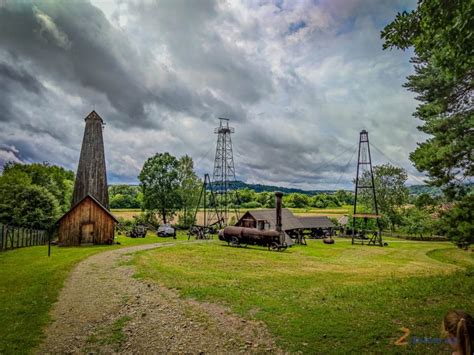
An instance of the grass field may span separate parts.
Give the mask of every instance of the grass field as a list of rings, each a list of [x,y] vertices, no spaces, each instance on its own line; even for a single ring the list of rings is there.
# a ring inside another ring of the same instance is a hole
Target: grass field
[[[135,239],[122,237],[116,239],[121,245],[105,246],[96,246],[73,248],[66,248],[52,247],[51,257],[47,257],[47,246],[28,247],[0,253],[0,354],[9,353],[26,353],[37,345],[42,335],[42,327],[49,321],[48,312],[55,301],[68,274],[75,264],[89,256],[110,249],[142,244],[175,240],[168,238],[159,238],[149,232],[148,237]],[[188,239],[183,232],[179,232],[178,239]]]
[[[402,335],[400,327],[409,327],[412,336],[438,338],[441,318],[448,309],[459,308],[474,312],[474,299],[468,296],[474,294],[474,253],[459,250],[446,243],[391,241],[388,248],[352,246],[348,240],[338,239],[336,245],[330,246],[311,240],[307,247],[294,247],[283,253],[270,252],[262,248],[230,248],[218,241],[208,244],[182,244],[168,248],[138,253],[133,262],[138,266],[138,276],[152,279],[168,287],[177,289],[182,296],[224,304],[246,318],[262,320],[266,323],[282,348],[289,351],[340,353],[356,351],[375,351],[392,352],[409,350],[420,353],[429,353],[447,350],[444,344],[410,344],[402,349],[394,346],[393,341]],[[111,249],[134,245],[173,240],[149,234],[145,239],[117,238],[121,245],[72,248],[53,247],[52,256],[48,259],[46,246],[24,248],[0,253],[0,353],[28,353],[40,342],[43,328],[49,320],[48,313],[69,273],[78,262],[93,254]],[[184,232],[179,232],[178,240],[188,239]]]
[[[337,240],[335,245],[330,246],[311,240],[307,247],[294,247],[283,253],[270,252],[262,248],[231,248],[219,242],[203,245],[178,246],[138,253],[133,261],[139,269],[137,277],[147,278],[179,291],[182,296],[223,304],[244,317],[264,321],[283,349],[292,352],[316,353],[387,352],[442,353],[450,350],[446,344],[414,343],[415,339],[427,337],[436,343],[440,336],[440,326],[443,315],[450,309],[458,307],[474,314],[474,254],[456,249],[448,243],[389,241],[389,247],[352,246],[348,240]],[[393,342],[402,335],[401,326],[411,329],[408,344],[403,347],[395,346]]]

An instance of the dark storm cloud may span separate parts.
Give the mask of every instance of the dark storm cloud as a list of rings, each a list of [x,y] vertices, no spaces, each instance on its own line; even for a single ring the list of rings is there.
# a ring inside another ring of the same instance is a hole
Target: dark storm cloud
[[[113,117],[124,125],[155,126],[159,123],[147,114],[147,106],[151,104],[161,105],[173,111],[192,111],[196,107],[202,107],[201,99],[192,91],[185,87],[173,73],[153,65],[152,59],[145,49],[141,53],[134,44],[129,42],[126,36],[110,24],[101,11],[87,2],[78,1],[64,2],[8,2],[6,6],[0,8],[0,43],[1,47],[18,56],[31,60],[41,73],[52,77],[59,82],[64,81],[64,86],[76,91],[78,86],[91,89],[99,94],[104,94],[117,112]],[[165,77],[168,82],[160,87],[149,79],[155,75]],[[94,103],[98,101],[92,94],[85,98]],[[67,81],[75,83],[70,85]]]
[[[177,156],[189,154],[194,158],[199,174],[211,171],[216,137],[213,132],[218,117],[230,117],[236,130],[233,140],[237,175],[243,180],[311,188],[328,186],[341,178],[346,184],[352,180],[347,167],[348,155],[337,156],[341,151],[355,143],[362,128],[368,128],[375,142],[396,160],[405,159],[419,137],[410,115],[415,105],[413,98],[400,87],[410,68],[405,54],[382,52],[379,32],[384,23],[413,1],[357,0],[349,3],[344,1],[254,2],[143,0],[123,1],[0,1],[0,120],[9,123],[0,129],[0,164],[6,160],[45,161],[76,169],[84,125],[83,118],[95,108],[107,123],[104,133],[108,171],[112,182],[133,182],[146,158],[158,151],[168,151]]]
[[[211,87],[223,99],[246,104],[256,103],[272,92],[273,88],[270,70],[260,63],[253,61],[233,42],[228,40],[221,34],[230,25],[239,25],[230,14],[223,14],[217,1],[212,0],[192,1],[179,0],[175,1],[139,1],[128,3],[127,14],[130,22],[129,26],[140,29],[140,36],[156,45],[163,43],[173,60],[173,65],[178,72],[188,75],[187,79],[194,83],[193,87]],[[246,117],[235,116],[236,121]]]
[[[137,123],[144,122],[144,107],[153,97],[126,68],[127,60],[137,63],[137,56],[123,38],[113,29],[100,11],[88,3],[75,2],[10,2],[0,10],[0,45],[16,55],[33,61],[36,67],[45,74],[52,76],[57,80],[71,80],[105,94],[116,110],[125,114],[127,118],[138,118]]]
[[[16,119],[14,110],[12,109],[15,96],[20,95],[23,90],[35,94],[40,94],[43,88],[42,84],[32,75],[23,68],[17,67],[17,68],[10,64],[0,61],[0,82],[1,86],[0,105],[0,121],[3,122],[15,121]]]
[[[43,86],[35,77],[26,71],[20,68],[16,68],[4,62],[0,62],[0,81],[5,85],[7,80],[8,81],[19,84],[26,90],[39,94]],[[2,88],[5,89],[5,87]]]

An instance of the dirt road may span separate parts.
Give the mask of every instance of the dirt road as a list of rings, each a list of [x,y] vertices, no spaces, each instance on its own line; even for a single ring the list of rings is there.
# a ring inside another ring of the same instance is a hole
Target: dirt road
[[[131,257],[131,253],[154,248],[160,248],[186,242],[158,243],[113,250],[97,254],[79,263],[71,273],[58,299],[51,312],[52,322],[46,329],[46,338],[36,353],[139,353],[143,354],[172,352],[177,353],[200,353],[281,352],[276,346],[263,323],[245,320],[218,305],[202,303],[191,300],[180,299],[175,292],[153,283],[133,278],[134,268],[126,263]]]

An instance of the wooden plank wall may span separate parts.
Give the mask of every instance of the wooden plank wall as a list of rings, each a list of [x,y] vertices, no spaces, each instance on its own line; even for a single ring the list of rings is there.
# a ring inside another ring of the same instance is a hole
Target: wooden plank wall
[[[86,198],[63,218],[60,222],[59,229],[59,241],[60,245],[80,245],[81,233],[81,225],[89,223],[94,223],[94,244],[106,244],[109,240],[113,240],[114,234],[115,222],[112,217],[108,214],[91,199],[90,198]]]

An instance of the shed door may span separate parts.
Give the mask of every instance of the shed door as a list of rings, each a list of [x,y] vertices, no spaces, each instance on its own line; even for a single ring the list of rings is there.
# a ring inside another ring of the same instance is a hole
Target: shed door
[[[81,227],[81,244],[93,243],[94,241],[94,224],[92,223],[86,223],[88,224],[83,224]]]

